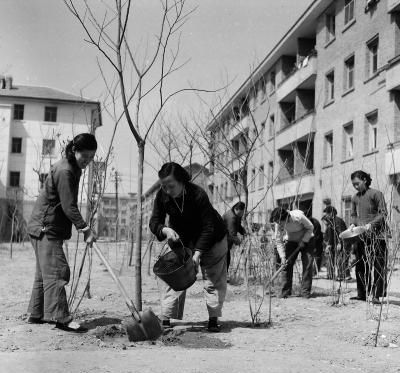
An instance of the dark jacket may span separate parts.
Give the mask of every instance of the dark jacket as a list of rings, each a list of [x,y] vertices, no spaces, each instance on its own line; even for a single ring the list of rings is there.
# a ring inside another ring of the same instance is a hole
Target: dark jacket
[[[223,215],[223,219],[228,232],[228,244],[234,244],[239,245],[240,241],[237,235],[239,233],[243,235],[245,234],[245,230],[241,224],[241,218],[235,214],[233,210],[232,209],[228,211]]]
[[[325,244],[333,247],[334,249],[340,243],[343,241],[339,238],[339,234],[343,232],[343,231],[347,229],[346,224],[340,217],[335,216],[333,219],[326,216],[322,219],[325,221],[326,225],[326,229],[324,235],[324,240]]]
[[[75,163],[69,162],[65,157],[53,165],[48,176],[45,181],[44,186],[39,196],[36,201],[28,226],[28,233],[34,237],[40,237],[41,233],[45,232],[47,236],[56,239],[69,239],[71,236],[72,223],[79,229],[85,228],[87,225],[81,215],[77,205],[79,185],[81,174],[81,170]]]
[[[184,200],[182,197],[175,200],[167,194],[161,189],[157,192],[149,225],[151,232],[161,241],[165,239],[165,235],[161,232],[164,227],[167,213],[169,217],[169,226],[177,232],[185,246],[192,248],[201,252],[210,250],[213,245],[221,240],[226,234],[226,230],[222,218],[212,206],[206,193],[202,188],[192,183],[186,183],[185,188]],[[176,205],[184,207],[182,213]]]

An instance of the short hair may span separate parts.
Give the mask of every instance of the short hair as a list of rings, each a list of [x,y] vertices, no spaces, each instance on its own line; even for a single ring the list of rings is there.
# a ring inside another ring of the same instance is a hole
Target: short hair
[[[241,201],[240,201],[236,203],[232,206],[232,212],[235,209],[241,210],[245,210],[245,203]]]
[[[282,207],[276,207],[271,213],[270,219],[270,223],[279,222],[283,220],[286,220],[289,215],[289,211]]]
[[[361,170],[357,170],[351,174],[351,180],[355,179],[353,178],[359,178],[360,180],[364,180],[366,181],[366,185],[368,188],[371,184],[372,180],[371,175]]]
[[[323,211],[323,212],[327,214],[331,214],[331,213],[335,215],[335,216],[337,215],[337,211],[336,208],[330,205],[326,207]]]
[[[163,179],[171,175],[179,182],[181,182],[185,184],[189,182],[191,179],[191,175],[180,165],[174,162],[169,162],[164,164],[161,168],[158,173],[159,179]]]

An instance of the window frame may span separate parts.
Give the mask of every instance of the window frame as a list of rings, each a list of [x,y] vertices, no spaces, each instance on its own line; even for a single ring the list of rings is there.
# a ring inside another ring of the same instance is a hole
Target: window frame
[[[325,102],[328,103],[333,102],[335,99],[335,71],[336,70],[332,69],[325,74]],[[330,80],[330,77],[332,77],[332,80]]]
[[[349,91],[353,89],[354,89],[355,83],[355,54],[353,53],[344,60],[344,82],[345,92]],[[351,84],[350,86],[350,82],[351,80]]]
[[[14,188],[19,188],[21,183],[21,172],[19,171],[10,171],[9,174],[9,187]],[[14,184],[13,180],[14,182],[15,177],[17,177],[18,183],[15,183],[18,185],[12,185]]]
[[[14,104],[13,111],[13,120],[24,120],[24,104]],[[23,113],[22,114],[22,115],[19,114]]]
[[[345,26],[351,23],[355,18],[355,0],[345,0],[344,3],[344,24]],[[350,16],[351,14],[351,18]]]
[[[377,34],[371,39],[366,43],[367,53],[367,78],[371,77],[375,75],[376,75],[379,70],[379,34]]]
[[[375,110],[365,115],[365,117],[367,129],[366,133],[367,137],[366,141],[367,147],[367,152],[372,152],[377,150],[378,148],[378,131],[379,117],[378,110]]]
[[[11,146],[11,153],[14,154],[21,154],[22,152],[22,137],[12,137]],[[19,143],[19,144],[14,142],[14,140],[20,140]],[[16,146],[17,147],[19,151],[16,151],[14,147]]]
[[[351,122],[349,122],[343,126],[344,136],[344,152],[343,156],[344,160],[354,159],[354,124],[352,120]],[[349,145],[351,145],[351,153],[350,155],[349,149],[350,149]],[[351,134],[349,130],[349,129],[351,128]]]
[[[330,42],[336,38],[336,15],[334,12],[330,13],[330,12],[325,14],[325,19],[326,39],[326,43],[328,43]]]
[[[259,166],[259,170],[258,185],[258,189],[260,189],[264,188],[265,184],[265,177],[264,170],[264,166],[263,164]]]
[[[45,106],[44,113],[44,122],[48,122],[53,123],[57,122],[58,112],[58,107],[56,106]]]
[[[333,137],[333,131],[330,131],[324,135],[324,165],[327,166],[333,164],[334,151],[333,146],[333,142],[334,138]]]

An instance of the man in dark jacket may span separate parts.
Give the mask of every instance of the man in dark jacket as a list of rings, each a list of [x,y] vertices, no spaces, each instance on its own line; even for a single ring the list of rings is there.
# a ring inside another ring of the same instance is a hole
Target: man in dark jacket
[[[241,220],[244,214],[245,210],[245,202],[237,202],[234,206],[223,215],[223,219],[227,229],[228,233],[228,241],[227,264],[227,271],[229,268],[231,258],[230,251],[234,244],[236,245],[240,245],[241,241],[239,237],[238,238],[238,233],[244,236],[246,233],[244,228],[241,223]]]

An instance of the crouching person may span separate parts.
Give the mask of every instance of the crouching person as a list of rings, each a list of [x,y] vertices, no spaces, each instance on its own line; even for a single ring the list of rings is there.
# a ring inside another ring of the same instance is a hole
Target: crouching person
[[[292,255],[298,247],[300,248],[303,274],[302,273],[301,296],[309,298],[311,294],[312,281],[314,241],[313,236],[314,227],[310,220],[306,217],[302,211],[298,210],[289,211],[281,207],[273,209],[269,222],[277,224],[276,237],[276,245],[282,264],[285,262],[286,266],[282,271],[282,286],[281,297],[286,298],[292,294],[293,268],[297,258],[298,252]],[[286,243],[283,242],[286,238]]]
[[[222,315],[222,307],[225,299],[227,286],[227,273],[226,266],[227,246],[226,229],[222,218],[212,206],[205,191],[200,187],[190,182],[191,178],[184,168],[172,161],[163,165],[158,174],[161,185],[154,202],[153,210],[149,225],[152,232],[161,241],[166,239],[174,241],[181,240],[184,246],[191,249],[196,268],[201,267],[207,308],[209,316],[208,329],[213,332],[219,332],[218,318]],[[161,318],[163,326],[170,327],[170,318],[182,320],[183,315],[186,291],[175,291],[163,282],[161,306],[162,310]],[[169,218],[168,226],[164,225],[167,214]]]

